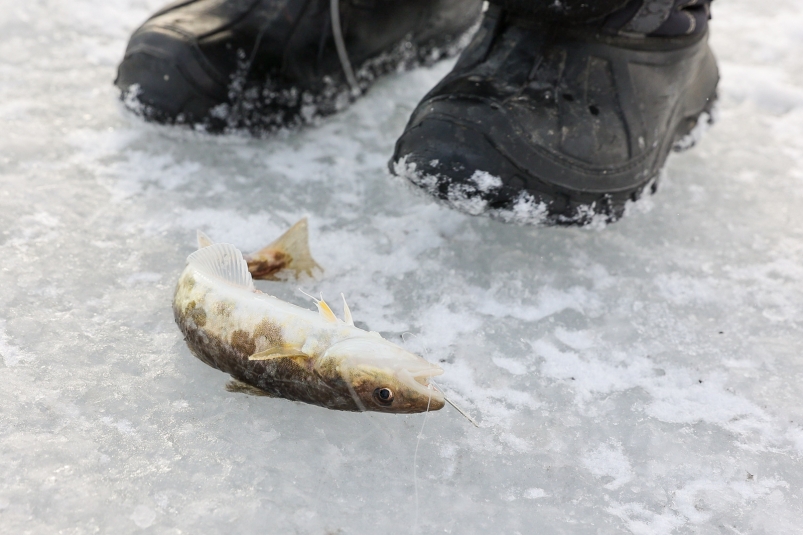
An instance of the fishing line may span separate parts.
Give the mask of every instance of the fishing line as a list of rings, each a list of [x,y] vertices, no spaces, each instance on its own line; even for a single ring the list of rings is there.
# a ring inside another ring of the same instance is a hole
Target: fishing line
[[[414,482],[415,504],[415,517],[413,529],[413,533],[418,533],[419,506],[419,502],[417,482],[417,455],[424,428],[428,417],[431,402],[432,386],[428,384],[429,396],[427,407],[420,431],[417,438],[416,447],[414,453]]]
[[[429,377],[429,385],[434,386],[442,395],[445,401],[450,405],[462,415],[468,419],[475,427],[480,427],[478,423],[466,412],[455,404],[452,400],[447,397],[445,391],[439,386]],[[417,334],[409,332],[403,332],[402,335],[402,339],[406,344],[406,340],[404,338],[404,334],[408,334],[416,338]],[[428,348],[424,347],[424,355],[428,356],[430,352]]]
[[[447,397],[443,389],[432,381],[430,377],[429,383],[437,389],[442,395],[445,401],[449,404],[462,415],[468,419],[475,427],[480,427],[478,423],[466,412],[455,404],[452,400]]]

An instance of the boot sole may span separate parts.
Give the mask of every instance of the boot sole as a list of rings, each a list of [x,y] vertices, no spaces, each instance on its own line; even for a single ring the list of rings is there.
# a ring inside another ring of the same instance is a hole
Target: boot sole
[[[552,224],[562,226],[581,226],[612,223],[620,219],[626,214],[629,204],[636,203],[643,198],[645,192],[651,195],[655,194],[658,189],[662,172],[666,165],[665,163],[657,173],[644,182],[639,184],[629,191],[620,192],[614,195],[605,195],[590,204],[579,202],[575,205],[575,217],[558,215]],[[672,146],[672,152],[681,153],[691,149],[699,143],[706,132],[716,121],[716,107],[718,96],[716,90],[706,101],[705,107],[701,112],[684,118],[677,127]]]
[[[484,187],[497,187],[503,181],[492,173],[477,170],[474,175],[476,184],[452,183],[439,174],[422,172],[413,164],[408,164],[406,156],[390,162],[390,172],[404,180],[414,192],[426,195],[451,208],[472,215],[482,215],[507,223],[549,226],[582,226],[604,224],[616,221],[625,214],[629,204],[639,201],[646,191],[651,194],[656,193],[661,170],[634,185],[611,192],[597,193],[556,186],[542,181],[541,194],[549,198],[551,202],[539,199],[528,192],[511,188],[515,192],[513,201],[496,204],[482,200],[477,194]],[[679,120],[671,143],[663,150],[679,152],[692,148],[716,118],[715,107],[717,96],[716,91],[704,102],[703,109]],[[485,135],[466,125],[462,125],[462,140],[464,144],[475,147],[478,154],[491,149],[501,155],[498,150]],[[529,174],[503,156],[502,161],[505,171],[499,172],[498,176],[512,176],[518,174]],[[417,135],[430,139],[436,144],[439,135],[431,131]],[[444,124],[455,125],[454,117]]]

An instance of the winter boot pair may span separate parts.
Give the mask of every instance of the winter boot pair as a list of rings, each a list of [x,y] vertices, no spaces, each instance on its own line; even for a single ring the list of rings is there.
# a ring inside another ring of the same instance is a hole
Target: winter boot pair
[[[628,201],[636,201],[645,190],[654,191],[657,176],[670,151],[691,147],[695,131],[710,121],[718,79],[717,65],[707,43],[710,0],[563,0],[495,0],[485,10],[480,24],[451,73],[423,98],[397,143],[389,169],[457,210],[511,222],[571,225],[621,218]],[[257,133],[302,124],[316,116],[334,113],[365,91],[375,78],[400,68],[429,63],[459,51],[462,37],[475,26],[483,6],[479,0],[183,0],[160,10],[132,35],[116,82],[128,107],[157,122],[192,124],[213,132],[245,128]]]

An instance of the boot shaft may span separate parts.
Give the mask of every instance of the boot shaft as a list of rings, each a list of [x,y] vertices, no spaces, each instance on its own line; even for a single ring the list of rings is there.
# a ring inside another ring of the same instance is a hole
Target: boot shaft
[[[607,32],[612,33],[646,36],[677,36],[705,32],[710,15],[710,4],[712,0],[599,0],[592,2],[585,0],[562,0],[558,2],[551,0],[490,0],[494,4],[511,13],[553,24],[590,24],[599,26]]]

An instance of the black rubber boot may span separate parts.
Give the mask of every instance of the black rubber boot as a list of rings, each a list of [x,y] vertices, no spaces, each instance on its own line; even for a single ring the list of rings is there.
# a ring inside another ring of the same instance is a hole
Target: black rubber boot
[[[459,38],[476,23],[480,14],[482,0],[340,0],[333,8],[331,0],[186,0],[173,3],[156,13],[132,35],[115,81],[128,108],[156,122],[197,124],[210,131],[247,128],[255,134],[301,123],[317,115],[331,114],[347,104],[379,75],[404,67],[430,62],[459,51]],[[339,56],[335,36],[339,29],[344,54]]]
[[[616,220],[624,213],[627,201],[636,201],[645,189],[652,191],[670,150],[687,148],[693,143],[692,130],[709,120],[719,78],[716,63],[707,43],[708,0],[636,0],[601,21],[563,25],[527,15],[516,15],[492,5],[479,30],[453,69],[419,104],[397,144],[390,169],[454,208],[471,214],[486,215],[508,222],[577,225]]]

